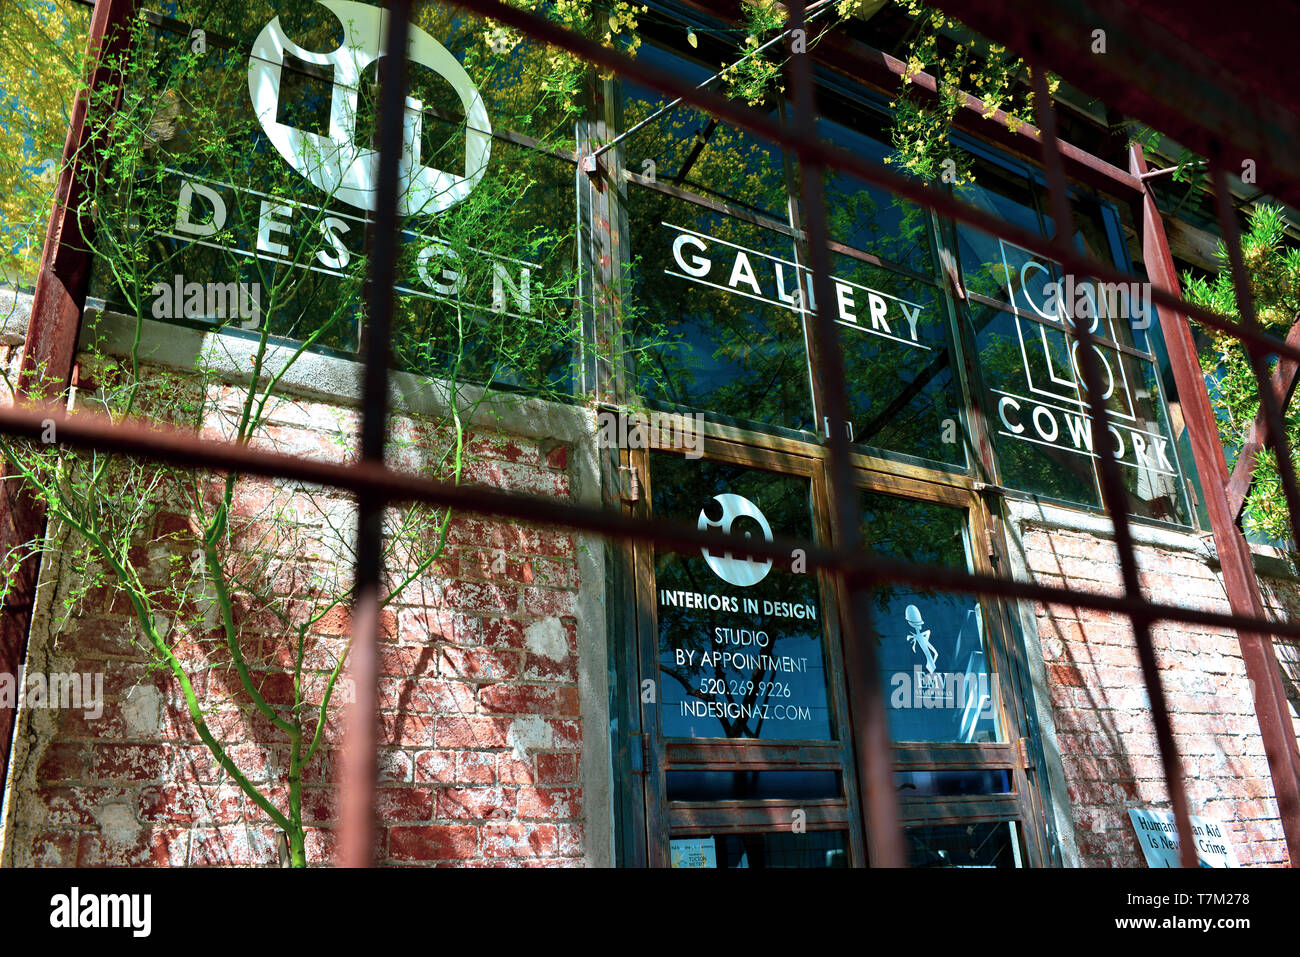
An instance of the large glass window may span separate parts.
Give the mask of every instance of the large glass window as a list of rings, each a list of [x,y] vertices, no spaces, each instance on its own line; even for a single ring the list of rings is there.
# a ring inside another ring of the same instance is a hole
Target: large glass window
[[[982,395],[1003,481],[1010,488],[1079,504],[1100,505],[1098,453],[1090,426],[1076,329],[1084,324],[1095,337],[1094,354],[1101,370],[1103,397],[1111,418],[1108,439],[1129,491],[1131,510],[1138,515],[1187,525],[1190,514],[1158,369],[1148,338],[1156,314],[1141,284],[1113,284],[1067,272],[1061,265],[1007,241],[961,225],[954,231],[967,302],[964,310],[973,336],[986,389]],[[960,188],[961,198],[1046,237],[1053,225],[1042,212],[1041,188],[1030,177],[990,163],[979,163],[976,183]],[[1074,245],[1088,257],[1125,266],[1114,210],[1081,192],[1073,197]]]
[[[862,448],[954,466],[965,466],[967,439],[948,308],[936,285],[930,214],[845,174],[828,173],[824,181],[833,247],[832,301],[818,305],[809,274],[793,165],[783,151],[680,105],[627,138],[621,152],[628,171],[627,205],[633,278],[631,325],[643,348],[636,381],[642,397],[653,405],[704,414],[745,425],[824,435],[828,423],[816,385],[819,373],[808,320],[817,308],[832,309],[838,322],[847,377],[851,438]],[[841,146],[879,158],[885,153],[878,114],[845,99],[830,97],[818,131]],[[630,83],[623,86],[628,129],[664,104],[659,97]],[[704,80],[711,68],[654,48],[645,55],[685,76]],[[772,116],[783,116],[785,106],[772,105]]]
[[[644,756],[647,815],[667,825],[650,833],[650,860],[681,867],[754,866],[830,866],[863,861],[870,841],[856,817],[862,792],[852,746],[865,718],[857,677],[845,671],[846,642],[874,641],[878,673],[869,677],[885,698],[895,758],[895,784],[914,862],[928,866],[1019,866],[1026,859],[1022,825],[1033,808],[1018,703],[1005,695],[1016,683],[1001,609],[974,596],[882,581],[872,588],[871,620],[852,635],[841,635],[832,580],[796,566],[790,570],[736,548],[676,554],[649,547],[636,549],[640,675],[637,717]],[[703,459],[655,449],[640,457],[649,494],[642,514],[761,540],[788,537],[820,541],[828,525],[826,476],[812,462],[722,443]],[[951,488],[875,475],[859,472],[863,539],[874,554],[912,564],[988,572],[988,562],[973,545],[980,535],[977,496]]]
[[[128,72],[128,95],[114,119],[114,161],[98,197],[94,292],[119,313],[349,355],[360,349],[368,232],[377,190],[377,110],[383,7],[353,2],[334,10],[313,1],[229,5],[190,0],[174,10],[178,20],[152,15],[141,23],[142,49]],[[551,54],[538,44],[494,37],[483,22],[445,5],[429,4],[416,15],[399,175],[399,210],[404,217],[396,279],[397,309],[390,346],[396,366],[414,372],[561,394],[569,391],[576,322],[573,106],[547,88]],[[191,47],[193,26],[212,38],[200,55]]]

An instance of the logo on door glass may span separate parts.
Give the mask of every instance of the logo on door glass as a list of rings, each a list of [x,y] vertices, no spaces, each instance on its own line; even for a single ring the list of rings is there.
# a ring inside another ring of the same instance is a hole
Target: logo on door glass
[[[343,24],[344,41],[338,49],[324,54],[303,49],[288,39],[277,17],[264,27],[254,42],[249,61],[248,81],[251,99],[260,124],[281,156],[300,174],[323,191],[354,207],[373,212],[377,193],[378,152],[357,142],[358,94],[366,69],[385,55],[386,11],[376,6],[344,0],[320,0]],[[408,96],[399,166],[399,214],[434,214],[464,201],[484,175],[490,155],[491,127],[482,98],[459,62],[427,33],[411,25],[409,58],[446,78],[461,100],[466,117],[464,177],[420,164],[423,103]],[[328,135],[320,135],[278,122],[282,70],[286,55],[333,71]]]
[[[710,520],[702,508],[698,520],[698,529],[716,528],[725,534],[730,534],[737,519],[748,518],[757,523],[766,541],[772,541],[773,537],[770,524],[756,505],[742,496],[730,493],[714,495],[714,500],[722,505],[722,517],[717,521]],[[761,561],[750,558],[735,558],[730,551],[721,556],[712,555],[707,548],[700,550],[711,570],[720,578],[735,586],[746,587],[756,584],[766,577],[772,566],[772,560]],[[751,531],[744,531],[745,538],[751,537]]]

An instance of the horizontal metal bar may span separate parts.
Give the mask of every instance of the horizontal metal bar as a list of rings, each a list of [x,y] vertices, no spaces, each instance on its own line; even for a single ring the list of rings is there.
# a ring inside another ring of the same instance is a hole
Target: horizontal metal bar
[[[670,802],[668,812],[672,832],[751,832],[780,831],[789,833],[795,812],[803,812],[805,825],[811,830],[848,828],[849,814],[845,801],[784,800],[774,801]]]
[[[981,818],[987,820],[1019,820],[1022,813],[1017,795],[969,795],[934,797],[910,797],[899,795],[899,810],[905,826],[928,825],[932,826],[950,823],[972,824],[979,823]]]
[[[995,768],[1010,769],[1020,766],[1016,747],[1009,743],[937,744],[901,744],[895,748],[895,763],[901,770],[938,769]]]
[[[0,408],[0,432],[38,440],[52,423],[60,445],[117,452],[170,463],[182,467],[204,467],[334,487],[356,493],[382,493],[389,503],[418,502],[539,524],[569,528],[605,538],[641,540],[672,551],[690,553],[702,548],[739,548],[758,557],[770,558],[782,567],[791,567],[794,549],[801,551],[808,568],[840,572],[853,579],[907,583],[958,593],[977,593],[1126,614],[1140,614],[1152,621],[1171,621],[1231,629],[1244,629],[1300,641],[1300,624],[1219,613],[1118,596],[1092,594],[949,568],[887,561],[862,552],[846,552],[806,541],[747,539],[677,522],[644,519],[617,511],[498,491],[490,488],[442,483],[364,461],[347,465],[256,449],[244,445],[198,438],[192,433],[149,421],[114,422],[99,412],[83,411],[69,415],[56,405]]]
[[[838,742],[796,743],[757,742],[741,744],[729,739],[714,741],[694,739],[688,741],[665,741],[666,763],[673,769],[691,770],[697,767],[719,764],[751,770],[763,768],[778,769],[791,766],[807,769],[817,768],[831,770],[840,769],[843,763],[842,745]]]

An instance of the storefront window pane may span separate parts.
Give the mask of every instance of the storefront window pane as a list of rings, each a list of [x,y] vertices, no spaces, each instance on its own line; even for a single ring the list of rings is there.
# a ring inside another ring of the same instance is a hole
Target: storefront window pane
[[[628,198],[635,263],[633,318],[642,342],[654,345],[638,357],[638,382],[643,395],[656,404],[793,430],[812,428],[812,408],[802,316],[796,303],[803,273],[796,264],[793,242],[787,235],[648,189],[633,187]]]
[[[1083,505],[1100,506],[1099,461],[1090,427],[1075,327],[1083,323],[1099,341],[1093,349],[1099,363],[1110,422],[1110,442],[1130,496],[1132,514],[1185,524],[1191,519],[1155,363],[1145,356],[1155,313],[1141,284],[1113,284],[1067,273],[1061,265],[1010,242],[961,225],[954,231],[966,290],[999,303],[1001,307],[972,299],[966,309],[987,390],[982,396],[1005,485],[1020,490]],[[1039,216],[1040,188],[1026,177],[989,164],[980,164],[977,183],[960,189],[961,198],[1028,230],[1048,236],[1052,220]],[[1100,204],[1082,193],[1072,197],[1073,243],[1080,253],[1102,262],[1114,262],[1113,237]]]
[[[966,445],[959,387],[954,375],[952,342],[945,303],[933,286],[845,255],[835,255],[832,260],[835,276],[834,286],[848,392],[853,440],[863,446],[957,466],[966,464]]]
[[[850,174],[837,170],[827,170],[824,179],[829,238],[928,276],[933,270],[928,212]],[[889,138],[878,113],[823,91],[821,107],[836,118],[820,116],[817,121],[818,135],[834,145],[872,162],[881,163],[895,151],[884,143]]]
[[[959,770],[933,770],[898,772],[895,775],[896,786],[900,797],[975,795],[1008,793],[1012,791],[1010,770],[1002,769],[963,769]]]
[[[667,737],[692,738],[830,739],[831,735],[823,641],[823,610],[817,576],[784,571],[768,561],[730,553],[716,554],[706,551],[696,554],[659,553],[655,560],[655,591],[658,614],[660,694],[663,735]],[[810,480],[734,465],[656,453],[651,460],[652,503],[655,516],[718,530],[770,539],[776,535],[812,540]]]
[[[1146,325],[1146,315],[1134,315],[1142,306],[1141,297],[1111,284],[1065,274],[1058,264],[1001,240],[1004,273],[1015,315],[991,308],[973,311],[989,395],[987,400],[1007,483],[1013,487],[1078,501],[1086,484],[1088,505],[1097,502],[1098,460],[1089,421],[1077,337],[1070,330],[1084,323],[1099,340],[1092,348],[1100,369],[1108,413],[1110,442],[1130,494],[1130,510],[1138,515],[1187,522],[1177,457],[1156,386],[1154,363],[1128,350],[1136,349],[1132,325]]]
[[[806,800],[821,800],[841,798],[843,793],[840,773],[833,771],[799,770],[735,771],[710,770],[706,771],[668,771],[666,777],[668,801],[760,800],[799,799]]]
[[[621,145],[624,165],[631,174],[695,193],[702,197],[784,221],[788,214],[788,194],[783,154],[780,148],[683,103],[627,137]],[[638,59],[670,71],[689,83],[702,83],[718,68],[646,43],[638,51]],[[668,97],[626,79],[623,83],[623,129],[629,129],[669,103]],[[770,109],[770,116],[777,118],[775,109]]]
[[[873,591],[877,651],[894,741],[967,743],[1000,740],[999,687],[989,659],[980,605],[974,596],[931,591],[900,583],[880,582]],[[872,493],[862,493],[863,534],[874,554],[917,564],[970,569],[964,511],[955,508]]]
[[[344,4],[340,14],[318,3],[232,5],[191,2],[172,12],[184,21],[145,25],[147,47],[128,70],[126,106],[117,113],[119,156],[97,204],[97,258],[91,288],[114,312],[242,337],[352,356],[359,350],[370,216],[377,192],[377,87],[382,8],[367,4]],[[568,393],[574,340],[575,246],[574,165],[547,150],[573,148],[572,115],[544,88],[548,53],[539,45],[522,41],[509,51],[493,51],[483,22],[446,7],[430,4],[416,19],[398,207],[404,218],[394,287],[398,295],[391,346],[395,365],[414,372],[559,394]],[[189,23],[234,42],[212,42],[201,57],[191,54]],[[520,146],[520,134],[538,142],[538,148]],[[131,123],[148,129],[128,136]]]

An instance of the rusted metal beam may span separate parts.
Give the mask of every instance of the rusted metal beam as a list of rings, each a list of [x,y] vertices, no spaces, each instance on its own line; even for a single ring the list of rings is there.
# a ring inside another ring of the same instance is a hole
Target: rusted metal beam
[[[902,867],[907,861],[905,841],[900,823],[887,709],[884,700],[872,624],[870,583],[836,574],[844,600],[838,603],[850,706],[853,717],[853,739],[870,863],[877,867]],[[851,554],[870,546],[863,538],[859,496],[850,455],[848,401],[843,356],[836,320],[830,309],[818,309],[812,317],[817,362],[815,374],[828,426],[829,463],[827,469],[832,530],[837,548]],[[825,243],[829,233],[823,189],[825,167],[813,158],[803,157],[798,167],[803,216],[808,238],[808,255],[816,302],[833,302],[830,252]],[[802,140],[816,139],[816,92],[810,57],[796,54],[789,60],[795,130]],[[803,0],[793,0],[789,8],[790,33],[802,36],[807,25]]]
[[[1257,455],[1265,447],[1266,423],[1262,408],[1243,434],[1241,447],[1226,492],[1229,509],[1235,520],[1239,522],[1254,479]],[[1280,357],[1271,379],[1270,387],[1280,407],[1285,410],[1289,405],[1300,377],[1300,363],[1289,357]],[[1292,345],[1300,346],[1300,313],[1298,311],[1286,341]]]
[[[1189,323],[1179,312],[1165,308],[1158,310],[1161,330],[1165,342],[1215,542],[1231,612],[1242,619],[1264,619],[1265,611],[1249,548],[1238,526],[1225,491],[1227,473],[1223,450],[1218,438],[1217,419],[1210,402]],[[1300,865],[1300,758],[1269,630],[1251,631],[1243,620],[1237,627],[1247,676],[1254,688],[1255,706],[1292,866]],[[1153,190],[1147,188],[1142,207],[1142,254],[1151,283],[1176,295],[1180,288]],[[1130,149],[1130,169],[1139,176],[1148,168],[1140,145]]]
[[[69,382],[92,263],[86,240],[94,224],[79,212],[86,195],[86,176],[95,174],[89,119],[90,92],[84,88],[75,97],[50,219],[35,284],[17,384],[17,397],[61,395]],[[31,554],[11,571],[7,596],[0,614],[0,673],[16,674],[24,662],[40,566],[40,554]],[[137,5],[137,0],[99,0],[91,16],[87,54],[89,88],[101,97],[112,90],[115,80],[109,64],[125,47],[127,23]],[[0,481],[0,561],[44,536],[45,516],[42,506],[14,481]],[[3,794],[17,704],[0,703],[0,794]]]

